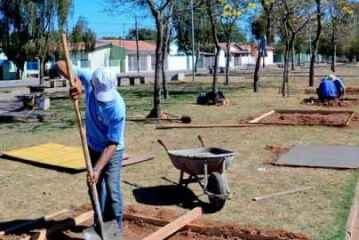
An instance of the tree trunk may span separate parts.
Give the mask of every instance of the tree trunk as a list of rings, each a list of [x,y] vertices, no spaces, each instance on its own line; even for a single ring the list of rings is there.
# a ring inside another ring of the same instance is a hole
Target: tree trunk
[[[288,89],[288,81],[289,63],[289,52],[290,48],[289,43],[286,43],[284,55],[284,63],[283,76],[281,92],[283,97],[285,97],[287,95]]]
[[[45,58],[41,57],[39,59],[39,81],[40,85],[43,85],[44,83],[44,66],[45,68],[44,64],[45,65],[44,59]]]
[[[136,33],[136,53],[137,67],[137,71],[139,74],[140,70],[140,61],[139,46],[139,35],[138,28],[137,17],[135,17],[135,21]]]
[[[271,29],[272,22],[271,13],[267,13],[266,30],[266,34],[267,42],[268,46],[270,46],[272,42]]]
[[[332,51],[332,57],[331,68],[332,72],[335,72],[336,70],[336,52],[337,48],[336,41],[336,28],[334,22],[332,28],[331,44],[333,48]]]
[[[231,56],[230,55],[230,43],[231,42],[227,41],[226,46],[226,54],[227,54],[226,58],[226,62],[225,77],[225,85],[229,85],[229,72]]]
[[[195,73],[199,72],[198,71],[198,64],[200,56],[200,51],[199,42],[197,45],[196,57],[195,61],[196,59],[194,69]]]
[[[161,102],[161,97],[160,99],[161,93],[160,79],[161,63],[162,65],[161,58],[162,54],[163,36],[163,25],[159,14],[158,13],[156,17],[157,37],[156,41],[155,62],[154,83],[153,108],[147,117],[150,118],[160,118],[161,112],[160,104]]]
[[[291,70],[294,71],[295,71],[295,48],[294,41],[296,40],[293,40],[293,42],[290,47],[291,47]]]
[[[259,51],[258,52],[256,62],[254,74],[253,89],[253,90],[255,93],[258,92],[258,85],[259,77],[260,63],[261,57]]]
[[[315,38],[313,41],[312,46],[313,46],[310,64],[309,82],[309,86],[312,87],[314,86],[315,67],[315,63],[318,50],[318,45],[320,37],[322,31],[321,14],[321,0],[316,0],[317,14],[317,29]]]
[[[166,64],[168,56],[168,46],[170,34],[169,26],[165,26],[164,35],[164,37],[162,49],[162,63],[161,67],[162,73],[162,85],[163,95],[164,99],[167,99],[169,95],[167,85],[166,67],[168,65]]]
[[[215,47],[215,57],[214,61],[213,78],[212,88],[213,96],[216,96],[217,92],[217,76],[218,60],[221,48],[220,47],[218,38],[217,33],[217,27],[218,25],[214,18],[212,10],[212,3],[214,3],[210,0],[207,0],[206,3],[207,12],[208,14],[211,26],[211,32],[213,40]],[[214,101],[216,100],[214,99],[213,99]]]
[[[214,64],[213,75],[212,92],[214,93],[214,97],[217,92],[218,92],[217,85],[217,81],[218,81],[217,77],[218,63],[220,51],[220,47],[218,47],[220,46],[216,47],[215,52],[216,50],[215,55]],[[214,98],[213,100],[215,100]]]

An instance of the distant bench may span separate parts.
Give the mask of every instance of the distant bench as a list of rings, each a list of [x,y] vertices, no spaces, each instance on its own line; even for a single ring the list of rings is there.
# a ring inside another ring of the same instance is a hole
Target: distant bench
[[[126,84],[129,85],[134,86],[136,82],[136,80],[139,80],[140,85],[141,84],[145,84],[145,77],[140,75],[123,75],[121,76],[117,76],[118,84],[118,86],[125,85],[124,82],[125,79],[127,79],[129,83],[130,84]]]

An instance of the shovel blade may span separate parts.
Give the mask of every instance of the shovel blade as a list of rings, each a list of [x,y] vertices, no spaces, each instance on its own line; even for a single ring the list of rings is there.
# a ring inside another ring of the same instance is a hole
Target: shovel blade
[[[121,231],[119,228],[118,223],[114,220],[115,221],[112,221],[104,222],[101,229],[100,225],[97,229],[97,227],[91,227],[87,229],[84,230],[84,239],[87,240],[121,240]]]

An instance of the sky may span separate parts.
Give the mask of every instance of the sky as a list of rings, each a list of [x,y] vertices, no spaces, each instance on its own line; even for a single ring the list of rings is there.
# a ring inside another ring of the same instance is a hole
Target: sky
[[[128,11],[121,11],[111,12],[107,10],[109,6],[105,3],[103,3],[107,1],[101,0],[74,0],[74,8],[72,13],[70,16],[69,20],[70,29],[74,26],[80,16],[85,17],[88,23],[90,28],[95,31],[98,37],[111,36],[123,36],[127,35],[129,29],[134,28],[135,24],[135,19],[134,12],[129,9],[125,9]],[[148,27],[153,28],[153,22],[151,18],[143,16],[138,16],[138,23],[139,27]]]
[[[95,31],[98,38],[106,36],[118,37],[121,36],[123,37],[127,35],[129,29],[134,28],[135,24],[135,13],[137,14],[138,20],[139,28],[143,27],[152,28],[154,29],[154,24],[152,18],[143,12],[142,13],[137,10],[129,8],[126,8],[120,12],[121,11],[108,11],[110,5],[106,4],[104,0],[74,0],[74,8],[69,20],[70,26],[70,30],[76,23],[76,22],[80,16],[85,17],[88,23],[90,28]],[[239,27],[246,33],[250,32],[250,27],[248,23],[249,22],[247,18],[245,18],[239,22]]]

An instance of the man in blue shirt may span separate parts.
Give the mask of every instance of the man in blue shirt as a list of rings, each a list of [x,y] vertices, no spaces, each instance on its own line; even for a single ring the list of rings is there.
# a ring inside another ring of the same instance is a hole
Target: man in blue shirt
[[[86,131],[89,149],[94,169],[93,175],[88,175],[88,180],[89,184],[97,184],[100,203],[104,221],[116,220],[120,229],[122,229],[122,195],[120,185],[120,175],[125,144],[124,139],[126,112],[125,104],[117,89],[117,83],[115,78],[112,78],[110,73],[102,68],[92,71],[79,68],[74,68],[76,76],[76,86],[70,89],[70,95],[73,100],[80,99],[82,89],[81,84],[85,92],[86,118]],[[65,77],[68,77],[65,62],[61,61],[57,63],[58,71]]]
[[[326,77],[322,79],[320,84],[318,88],[317,87],[317,92],[319,99],[323,102],[334,100],[336,99],[338,95],[336,87],[334,83],[329,77]]]

